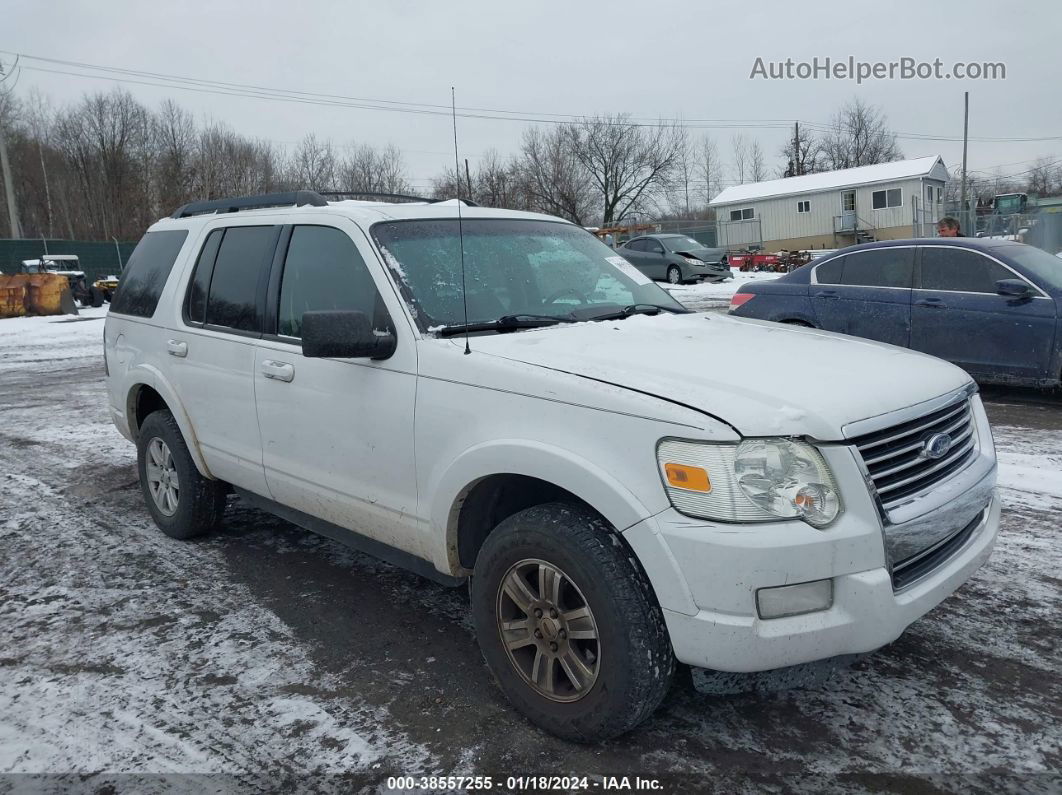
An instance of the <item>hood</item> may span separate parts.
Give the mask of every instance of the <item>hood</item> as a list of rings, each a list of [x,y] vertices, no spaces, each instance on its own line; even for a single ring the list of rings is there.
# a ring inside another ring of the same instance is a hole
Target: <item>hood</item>
[[[720,262],[725,253],[725,249],[699,248],[692,247],[674,251],[674,253],[692,257],[708,263],[715,263]]]
[[[690,314],[631,317],[625,320],[572,324],[516,333],[479,336],[473,343],[476,351],[605,382],[679,403],[719,418],[744,435],[808,436],[824,440],[842,440],[846,424],[902,409],[962,387],[971,380],[965,372],[941,360],[896,347],[830,333],[720,315]]]

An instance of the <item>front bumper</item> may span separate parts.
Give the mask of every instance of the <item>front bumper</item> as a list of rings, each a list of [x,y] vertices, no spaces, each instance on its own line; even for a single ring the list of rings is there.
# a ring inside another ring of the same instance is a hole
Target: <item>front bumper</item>
[[[747,672],[769,670],[846,654],[869,652],[895,640],[908,626],[950,595],[988,559],[998,533],[1000,507],[995,491],[996,465],[989,448],[979,466],[969,468],[964,489],[983,496],[985,503],[962,505],[973,516],[972,529],[920,579],[897,589],[886,557],[882,520],[852,461],[851,447],[823,448],[845,500],[845,512],[828,530],[818,531],[801,522],[731,525],[689,518],[670,508],[628,529],[624,534],[641,561],[658,595],[677,659],[689,665],[723,671]],[[833,604],[828,610],[783,618],[759,619],[755,606],[757,589],[826,579],[833,579]],[[955,523],[955,503],[946,504],[917,518],[918,523]]]

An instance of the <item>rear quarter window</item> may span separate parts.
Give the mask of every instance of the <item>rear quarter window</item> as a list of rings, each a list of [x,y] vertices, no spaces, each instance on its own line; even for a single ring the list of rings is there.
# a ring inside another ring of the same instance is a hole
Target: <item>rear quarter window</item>
[[[844,257],[838,257],[816,266],[815,273],[816,282],[820,284],[840,284],[843,267]]]
[[[187,237],[187,230],[149,231],[139,242],[124,268],[110,307],[110,312],[146,318],[152,317],[157,307],[161,294],[178,255]]]

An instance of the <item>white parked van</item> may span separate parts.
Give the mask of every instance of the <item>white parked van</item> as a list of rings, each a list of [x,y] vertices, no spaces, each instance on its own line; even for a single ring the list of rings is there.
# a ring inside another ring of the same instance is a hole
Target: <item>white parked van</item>
[[[128,263],[106,322],[105,351],[111,414],[118,429],[138,446],[140,479],[149,511],[165,534],[187,539],[219,524],[229,490],[266,511],[453,586],[471,580],[472,615],[486,663],[510,702],[537,724],[562,737],[586,741],[616,735],[638,724],[660,704],[678,662],[723,672],[764,670],[879,648],[955,590],[989,556],[999,524],[994,441],[974,384],[960,368],[907,350],[817,331],[688,311],[589,232],[550,216],[441,203],[327,202],[312,191],[190,204],[150,228]]]

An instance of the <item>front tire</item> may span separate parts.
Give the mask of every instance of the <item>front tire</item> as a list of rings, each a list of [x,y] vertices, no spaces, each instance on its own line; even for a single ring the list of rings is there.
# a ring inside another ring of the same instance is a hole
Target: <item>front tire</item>
[[[157,526],[169,537],[184,540],[203,534],[215,528],[220,522],[225,507],[226,485],[219,481],[210,480],[199,474],[178,426],[170,411],[155,411],[144,420],[137,441],[139,479],[146,504]]]
[[[673,265],[668,268],[666,276],[667,282],[674,285],[681,284],[682,280],[681,270],[676,266]]]
[[[558,737],[579,742],[593,742],[621,735],[646,719],[665,697],[674,675],[675,661],[662,614],[647,579],[620,538],[599,516],[579,506],[555,503],[531,507],[506,519],[488,536],[477,558],[471,588],[473,621],[485,661],[508,700],[532,722]]]

